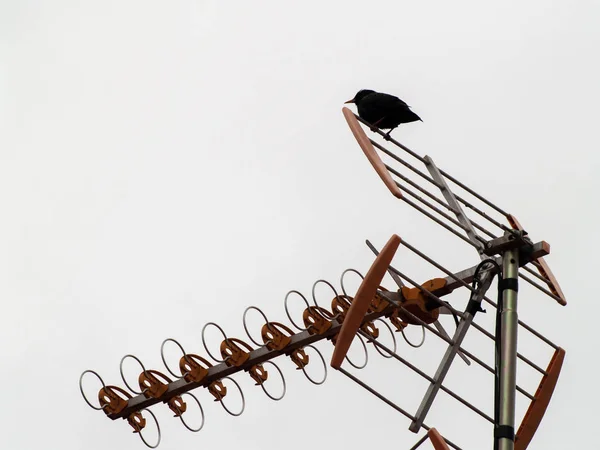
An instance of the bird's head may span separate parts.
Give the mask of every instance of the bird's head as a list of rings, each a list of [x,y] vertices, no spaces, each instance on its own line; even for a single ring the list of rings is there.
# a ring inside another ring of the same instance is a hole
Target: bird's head
[[[375,93],[375,91],[366,89],[365,89],[358,91],[354,98],[345,102],[345,104],[349,103],[353,103],[357,104],[366,96],[370,94]]]

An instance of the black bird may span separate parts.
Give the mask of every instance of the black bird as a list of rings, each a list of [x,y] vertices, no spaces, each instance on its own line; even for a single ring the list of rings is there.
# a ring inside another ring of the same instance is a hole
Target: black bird
[[[385,135],[387,136],[398,126],[402,123],[408,123],[422,120],[418,115],[411,111],[409,106],[403,101],[397,97],[387,94],[365,89],[359,91],[354,98],[344,103],[355,103],[357,106],[359,117],[372,125],[382,129],[387,129],[391,130]]]

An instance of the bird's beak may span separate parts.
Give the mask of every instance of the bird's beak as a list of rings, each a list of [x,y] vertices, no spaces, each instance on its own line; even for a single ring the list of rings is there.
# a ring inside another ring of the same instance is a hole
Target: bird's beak
[[[345,102],[343,103],[345,104],[354,103],[355,99],[354,98]]]

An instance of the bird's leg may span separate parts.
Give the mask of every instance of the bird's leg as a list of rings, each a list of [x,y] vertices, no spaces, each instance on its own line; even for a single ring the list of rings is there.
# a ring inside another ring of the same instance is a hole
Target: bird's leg
[[[382,117],[382,118],[376,121],[375,123],[371,124],[371,128],[370,126],[371,131],[376,132],[378,131],[378,126],[385,118],[386,117]]]
[[[393,127],[395,128],[392,128],[383,136],[385,140],[388,140],[389,141],[391,137],[390,138],[390,133],[397,127]]]

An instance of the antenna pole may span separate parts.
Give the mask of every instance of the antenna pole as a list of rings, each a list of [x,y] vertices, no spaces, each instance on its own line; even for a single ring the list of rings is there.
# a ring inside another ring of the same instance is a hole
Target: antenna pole
[[[498,392],[496,409],[497,413],[497,421],[494,434],[495,440],[494,448],[498,450],[514,450],[515,426],[516,369],[517,365],[517,338],[518,322],[517,305],[519,254],[517,247],[503,252],[503,278],[499,281],[500,285],[502,305],[497,311],[500,316],[500,334],[496,338],[499,345],[497,356],[499,360],[497,366]]]

